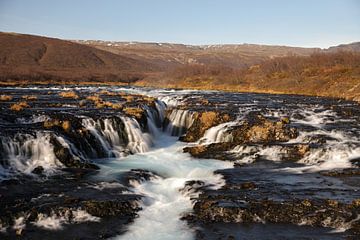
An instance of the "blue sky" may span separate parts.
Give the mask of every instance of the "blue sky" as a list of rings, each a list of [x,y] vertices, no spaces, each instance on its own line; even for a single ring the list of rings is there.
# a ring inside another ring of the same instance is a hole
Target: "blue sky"
[[[95,39],[125,41],[167,42],[194,44],[252,43],[314,47],[326,47],[339,44],[360,41],[360,0],[250,0],[246,1],[236,0],[105,0],[61,0],[57,1],[45,0],[0,0],[0,31],[25,33],[69,39]]]

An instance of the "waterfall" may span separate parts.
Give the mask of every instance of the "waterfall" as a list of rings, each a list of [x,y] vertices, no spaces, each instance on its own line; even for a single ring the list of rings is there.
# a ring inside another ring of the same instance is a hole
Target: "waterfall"
[[[228,130],[232,127],[239,123],[236,121],[232,122],[228,122],[220,124],[211,128],[206,131],[204,135],[199,141],[200,143],[205,144],[215,143],[222,142],[228,142],[232,141],[233,137],[231,133]]]
[[[96,122],[92,119],[88,118],[82,120],[82,125],[98,140],[101,145],[103,150],[105,150],[108,154],[110,157],[111,149],[111,148],[108,142],[105,141],[101,134],[97,129],[97,122]]]
[[[116,121],[116,119],[108,119],[110,118],[103,119],[99,119],[96,121],[90,118],[86,118],[82,120],[82,125],[98,140],[101,145],[103,150],[106,152],[108,157],[113,157],[111,156],[119,157],[123,156],[124,148],[124,143],[119,134],[122,129]]]
[[[45,173],[51,173],[57,170],[55,169],[63,165],[57,160],[53,150],[53,145],[50,143],[51,135],[50,133],[37,132],[35,136],[28,134],[16,134],[15,137],[0,137],[1,142],[2,158],[5,160],[3,168],[8,168],[8,170],[17,172],[21,172],[26,174],[30,174],[36,167],[43,167]]]
[[[166,132],[173,136],[179,136],[183,135],[186,131],[192,124],[194,120],[193,115],[194,113],[191,112],[187,110],[183,110],[173,109],[169,115],[168,116],[169,123],[166,127]]]
[[[165,119],[165,111],[167,106],[166,105],[163,101],[156,100],[155,102],[155,106],[159,115],[159,116],[161,123],[162,125]]]
[[[125,125],[125,130],[127,134],[129,142],[127,147],[128,147],[132,154],[133,153],[140,153],[148,151],[152,144],[152,140],[150,134],[146,133],[143,133],[139,124],[135,119],[127,117],[122,117],[122,119]]]

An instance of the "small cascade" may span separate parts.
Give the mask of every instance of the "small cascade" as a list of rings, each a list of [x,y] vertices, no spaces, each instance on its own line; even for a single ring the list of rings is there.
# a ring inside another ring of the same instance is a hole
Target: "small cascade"
[[[159,115],[160,120],[161,124],[164,122],[165,118],[165,111],[167,106],[166,105],[163,101],[156,100],[155,102],[155,106]]]
[[[119,157],[123,156],[124,148],[124,140],[120,137],[120,133],[122,129],[119,122],[112,118],[103,119],[99,119],[96,121],[90,118],[86,118],[82,120],[83,126],[96,138],[101,145],[103,150],[108,153],[108,157],[113,157],[111,156]]]
[[[56,171],[56,169],[62,165],[57,159],[54,153],[53,146],[50,141],[51,141],[51,133],[46,133],[39,132],[35,135],[25,134],[18,134],[13,137],[0,137],[2,154],[1,155],[4,162],[2,163],[3,167],[11,171],[19,172],[27,174],[30,174],[35,168],[40,166],[44,169],[44,173],[50,173]]]
[[[168,124],[165,129],[170,135],[175,136],[179,136],[183,135],[186,131],[192,124],[194,120],[193,115],[195,113],[189,112],[191,111],[185,110],[173,109],[169,115],[168,116],[169,123]]]
[[[222,142],[231,142],[233,138],[232,134],[228,131],[231,127],[239,123],[235,121],[233,122],[229,122],[217,125],[207,130],[204,135],[199,141],[200,143],[204,144],[208,144]]]
[[[159,132],[159,128],[162,126],[162,122],[160,119],[160,117],[158,111],[150,108],[146,106],[145,108],[147,115],[147,122],[148,130],[151,135],[155,137],[158,136]]]
[[[106,142],[97,128],[97,123],[92,119],[88,118],[82,120],[82,125],[96,138],[101,145],[103,149],[104,150],[110,154],[111,150],[111,148],[108,142]]]
[[[64,148],[69,150],[69,152],[73,158],[74,159],[81,161],[86,161],[87,158],[85,157],[83,153],[76,148],[76,146],[65,138],[58,136],[54,136],[56,140],[57,144],[58,143]]]
[[[125,125],[125,130],[127,134],[128,138],[128,144],[127,146],[131,152],[132,153],[142,153],[148,151],[151,146],[153,142],[151,136],[147,133],[143,133],[139,124],[135,119],[127,117],[122,117],[122,119]]]

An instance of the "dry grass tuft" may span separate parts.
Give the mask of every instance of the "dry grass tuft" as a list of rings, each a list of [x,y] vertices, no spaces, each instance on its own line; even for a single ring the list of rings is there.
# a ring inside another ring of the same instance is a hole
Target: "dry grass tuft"
[[[67,98],[78,99],[79,97],[75,92],[71,91],[67,91],[65,92],[61,92],[58,94],[62,97]]]
[[[30,107],[27,102],[23,101],[22,102],[16,103],[11,105],[10,108],[13,111],[20,111],[24,109],[24,108],[28,108]]]
[[[111,96],[115,96],[118,94],[116,92],[106,91],[108,90],[104,90],[100,91],[100,94],[105,95]]]
[[[22,99],[28,100],[29,101],[33,101],[37,100],[37,96],[33,95],[25,95],[21,97],[23,98]]]
[[[94,95],[86,97],[87,100],[95,102],[100,102],[103,100],[98,96],[100,95]]]
[[[69,132],[70,131],[72,127],[71,126],[71,122],[68,120],[60,121],[62,120],[54,119],[51,119],[44,121],[43,126],[48,129],[54,127],[61,127],[65,132]]]
[[[0,101],[11,101],[13,99],[12,96],[8,95],[0,95]]]
[[[128,102],[133,102],[135,97],[131,95],[122,95],[121,97],[127,101]]]
[[[136,108],[126,107],[128,108],[124,108],[123,110],[126,114],[134,117],[140,119],[142,116],[144,112],[144,110],[140,108]]]

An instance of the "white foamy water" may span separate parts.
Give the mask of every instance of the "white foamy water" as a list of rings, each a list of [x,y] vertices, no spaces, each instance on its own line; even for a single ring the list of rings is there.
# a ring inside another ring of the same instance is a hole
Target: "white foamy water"
[[[100,218],[91,215],[85,211],[80,209],[75,209],[77,210],[68,210],[62,214],[57,214],[53,213],[49,215],[43,214],[39,214],[37,218],[32,224],[38,227],[50,230],[59,230],[63,229],[64,225],[67,224],[76,224],[84,222],[99,222]]]
[[[129,143],[128,143],[127,147],[129,148],[132,153],[140,153],[148,151],[149,149],[152,145],[152,139],[151,135],[147,133],[143,133],[139,124],[135,119],[127,117],[122,117],[122,119],[125,125],[125,130],[127,134]],[[156,131],[154,129],[155,127],[153,126],[151,130]],[[154,123],[149,123],[153,125],[154,125]]]
[[[139,217],[135,219],[134,223],[130,225],[126,233],[116,238],[117,239],[168,239],[176,237],[176,239],[194,239],[194,231],[188,227],[186,222],[180,220],[182,215],[192,210],[192,203],[189,195],[182,192],[186,182],[192,180],[200,180],[205,182],[211,188],[218,188],[224,184],[222,177],[213,173],[215,170],[234,167],[232,163],[228,162],[213,160],[198,160],[194,159],[189,155],[182,152],[185,143],[177,142],[177,138],[171,137],[162,133],[155,141],[156,148],[148,152],[131,155],[123,159],[114,160],[109,164],[103,166],[100,174],[105,179],[111,176],[116,176],[116,173],[129,171],[131,169],[143,169],[153,172],[159,176],[147,181],[133,184],[133,190],[137,193],[144,195],[145,197],[141,204],[143,210],[139,212]]]
[[[102,147],[108,154],[108,156],[114,155],[117,157],[122,157],[124,151],[121,140],[119,134],[119,130],[117,124],[114,119],[100,119],[96,121],[90,118],[84,118],[82,121],[83,126],[98,140]]]
[[[194,120],[193,115],[195,114],[187,110],[175,109],[174,108],[168,116],[169,122],[170,123],[166,126],[166,130],[170,135],[175,136],[180,136],[185,133],[185,132],[192,124]]]
[[[35,136],[28,134],[19,134],[12,138],[4,137],[0,138],[0,144],[2,144],[3,154],[5,155],[10,167],[7,171],[17,171],[23,173],[30,174],[35,168],[40,166],[43,167],[45,173],[51,173],[55,171],[59,167],[63,166],[57,159],[55,155],[53,150],[53,146],[50,142],[51,137],[49,133],[38,132]],[[6,175],[6,170],[0,172],[0,175]]]
[[[232,122],[227,122],[213,127],[207,130],[204,135],[199,141],[199,143],[208,144],[213,143],[224,142],[228,142],[232,141],[233,137],[228,131],[230,128],[231,127],[236,125],[240,123],[238,121],[234,121]]]

